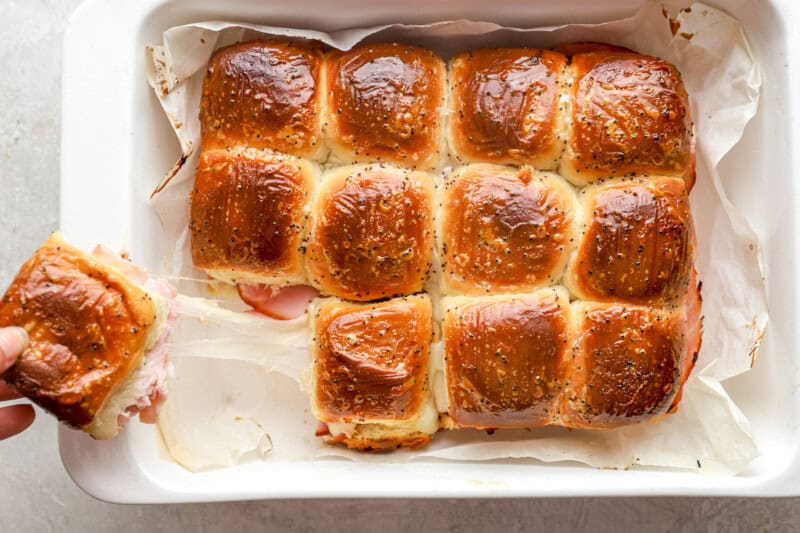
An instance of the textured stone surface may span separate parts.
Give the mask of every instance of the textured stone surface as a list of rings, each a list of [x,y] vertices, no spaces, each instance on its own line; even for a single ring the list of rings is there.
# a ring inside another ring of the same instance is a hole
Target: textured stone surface
[[[793,531],[800,522],[800,500],[680,499],[597,499],[452,501],[368,500],[261,502],[202,505],[157,506],[118,506],[99,502],[82,493],[67,476],[59,460],[54,419],[40,415],[32,428],[17,437],[0,443],[0,531],[108,531],[113,529],[136,532],[228,530],[243,531],[259,528],[280,531],[439,531],[577,531],[587,529],[598,531]],[[0,195],[0,286],[6,287],[19,264],[57,226],[58,214],[61,37],[68,16],[80,2],[76,0],[0,0],[0,73]]]

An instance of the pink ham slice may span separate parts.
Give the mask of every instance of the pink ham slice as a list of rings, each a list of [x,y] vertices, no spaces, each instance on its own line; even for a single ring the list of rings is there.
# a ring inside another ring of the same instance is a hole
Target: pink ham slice
[[[157,389],[149,399],[150,405],[142,409],[139,413],[139,418],[142,423],[153,424],[157,423],[160,410],[166,398],[164,394]]]
[[[260,313],[272,318],[282,320],[289,320],[300,316],[305,312],[308,305],[312,300],[320,296],[319,292],[312,287],[305,285],[292,286],[279,288],[261,284],[238,284],[237,288],[241,299]]]
[[[129,279],[145,287],[150,293],[159,295],[165,303],[167,315],[160,337],[145,355],[145,365],[137,371],[144,391],[141,397],[132,405],[126,407],[117,417],[117,423],[120,430],[131,419],[138,415],[141,422],[152,424],[157,422],[160,408],[166,399],[166,384],[172,373],[172,367],[166,352],[166,345],[170,334],[178,317],[174,302],[177,292],[173,286],[166,281],[152,279],[146,270],[131,262],[125,253],[120,255],[102,246],[97,246],[93,252],[95,257],[113,266]]]
[[[141,422],[152,424],[157,423],[160,409],[166,399],[166,385],[173,372],[172,366],[169,361],[166,346],[171,332],[179,315],[174,302],[177,292],[170,284],[162,280],[155,280],[151,278],[146,281],[145,286],[151,293],[160,295],[167,307],[167,316],[160,337],[145,355],[145,365],[138,371],[146,392],[134,404],[127,407],[119,414],[117,423],[120,430],[131,419],[138,415]]]

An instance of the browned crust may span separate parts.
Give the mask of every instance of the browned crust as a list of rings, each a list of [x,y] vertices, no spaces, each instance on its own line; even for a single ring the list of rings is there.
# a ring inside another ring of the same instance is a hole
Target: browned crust
[[[689,156],[688,162],[686,168],[682,177],[686,185],[687,192],[691,192],[696,181],[696,145],[697,141],[696,130],[696,126],[693,122],[691,132],[691,138]]]
[[[376,439],[365,438],[357,436],[358,435],[349,437],[343,434],[336,436],[325,436],[325,442],[329,444],[342,444],[351,449],[367,452],[385,452],[397,449],[403,447],[414,449],[425,447],[431,442],[431,435],[426,433],[416,432],[407,435]]]
[[[209,62],[200,105],[201,145],[206,150],[240,146],[275,150],[299,156],[310,157],[319,152],[323,140],[322,135],[320,71],[322,63],[322,46],[313,42],[293,42],[274,40],[258,40],[236,44],[217,50]]]
[[[559,423],[558,400],[568,376],[565,361],[570,349],[569,301],[565,290],[545,289],[529,295],[476,298],[457,298],[452,304],[445,300],[443,332],[449,402],[449,414],[456,426],[480,428],[529,428]]]
[[[409,168],[431,169],[438,164],[443,124],[443,110],[445,94],[445,67],[441,58],[427,49],[394,43],[362,44],[347,52],[332,51],[325,62],[327,89],[327,142],[336,157],[346,163],[369,161],[391,162]]]
[[[657,58],[629,52],[600,51],[576,54],[572,57],[570,68],[575,78],[572,90],[572,125],[568,144],[561,166],[561,174],[578,184],[602,178],[646,173],[683,176],[692,166],[692,123],[688,97],[678,71],[668,62]]]
[[[302,256],[300,250],[305,215],[304,210],[314,185],[314,169],[310,164],[288,156],[279,156],[252,149],[231,151],[223,150],[204,151],[201,155],[191,197],[190,223],[192,255],[195,266],[217,277],[223,276],[228,280],[258,281],[278,283],[283,282],[302,282],[304,275]]]
[[[318,306],[313,319],[314,384],[312,394],[312,406],[317,419],[324,422],[362,423],[390,423],[414,420],[419,414],[429,395],[427,373],[432,335],[432,312],[430,300],[427,296],[416,296],[372,304],[353,304],[332,300]]]
[[[615,303],[611,304],[577,304],[575,311],[578,335],[575,344],[570,381],[563,397],[561,410],[562,424],[571,427],[603,429],[616,427],[656,418],[666,414],[680,388],[686,351],[686,320],[683,311],[670,311]]]
[[[460,161],[479,161],[510,164],[530,164],[538,168],[555,169],[563,141],[559,133],[560,86],[565,84],[564,73],[566,58],[561,54],[546,50],[527,48],[496,48],[474,50],[457,55],[450,63],[450,105],[449,138],[453,157]]]
[[[681,303],[687,289],[693,260],[692,221],[688,196],[681,178],[644,178],[610,182],[588,192],[584,210],[587,218],[587,226],[576,255],[570,265],[566,282],[575,295],[585,300],[620,301],[643,304],[664,304]]]
[[[574,239],[574,215],[577,204],[572,190],[557,177],[538,173],[527,166],[521,169],[479,164],[470,166],[449,176],[441,196],[441,219],[440,228],[442,267],[447,292],[461,292],[472,295],[502,292],[519,292],[554,283],[560,278]]]
[[[72,427],[83,428],[89,425],[112,393],[140,364],[150,328],[157,320],[155,304],[146,292],[126,279],[121,273],[63,241],[59,234],[53,234],[20,269],[0,302],[0,327],[17,326],[26,328],[31,343],[17,361],[2,377],[11,387]]]
[[[675,395],[669,412],[675,412],[682,397],[683,389],[697,361],[702,344],[704,316],[702,314],[702,282],[698,282],[696,269],[693,266],[688,291],[685,300],[686,330],[686,351],[679,392]]]
[[[325,176],[312,209],[312,217],[306,250],[306,263],[309,280],[320,292],[363,302],[421,291],[430,266],[433,246],[433,186],[431,178],[426,174],[385,166],[358,166],[341,168]]]

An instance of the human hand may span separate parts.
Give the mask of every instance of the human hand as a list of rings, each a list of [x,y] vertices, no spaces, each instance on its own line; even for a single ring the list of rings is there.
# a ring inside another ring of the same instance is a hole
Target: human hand
[[[0,328],[0,375],[12,366],[28,344],[28,335],[24,329],[16,327]],[[0,440],[13,436],[23,431],[32,424],[35,414],[33,407],[27,403],[0,408]],[[0,401],[4,401],[21,397],[1,380],[0,380]]]

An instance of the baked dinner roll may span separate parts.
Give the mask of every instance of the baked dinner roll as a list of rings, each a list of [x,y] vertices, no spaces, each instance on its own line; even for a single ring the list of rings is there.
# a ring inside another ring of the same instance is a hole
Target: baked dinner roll
[[[428,170],[438,167],[443,157],[443,146],[446,73],[443,61],[431,51],[418,47],[393,43],[380,44],[362,44],[347,52],[332,51],[328,56],[325,65],[327,89],[326,94],[326,142],[330,149],[332,158],[344,163],[379,161],[392,163],[408,168]]]
[[[326,155],[323,139],[322,120],[323,90],[321,86],[322,47],[319,43],[296,41],[258,40],[236,44],[217,50],[209,61],[200,104],[201,144],[204,150],[244,147],[268,149],[323,161]]]
[[[443,332],[447,388],[449,400],[449,415],[454,427],[493,428],[528,428],[559,423],[558,411],[560,395],[569,376],[566,358],[570,355],[570,308],[568,295],[564,287],[551,287],[529,294],[493,296],[475,298],[451,297],[443,299]]]
[[[674,66],[664,60],[623,50],[615,50],[605,45],[592,50],[592,45],[585,44],[572,56],[568,71],[573,80],[571,92],[571,126],[568,141],[559,170],[562,175],[576,185],[582,185],[599,179],[636,174],[657,174],[684,177],[690,190],[694,180],[694,151],[693,128],[688,98],[679,73]]]
[[[438,234],[442,264],[440,285],[443,293],[479,294],[528,291],[541,286],[555,284],[560,278],[572,248],[576,230],[575,220],[578,205],[573,189],[555,174],[537,172],[528,166],[520,169],[487,164],[475,164],[460,168],[448,176],[440,196],[441,205],[438,216]]]
[[[566,57],[553,51],[528,48],[497,48],[474,50],[457,55],[449,63],[449,112],[448,141],[452,158],[459,162],[488,162],[508,164],[529,164],[539,169],[556,169],[567,134],[566,124],[568,100],[565,73]]]
[[[28,330],[30,345],[1,377],[8,385],[72,427],[89,433],[97,439],[113,438],[129,419],[139,414],[142,421],[155,422],[158,409],[166,394],[165,386],[172,369],[166,353],[166,341],[176,316],[172,307],[175,290],[166,283],[148,279],[146,272],[100,248],[92,255],[68,244],[59,233],[54,233],[22,266],[0,301],[0,327],[18,326]]]
[[[577,334],[571,366],[569,382],[563,396],[561,410],[562,422],[565,426],[602,429],[617,427],[659,417],[667,413],[680,387],[687,354],[686,318],[682,308],[673,311],[614,303],[607,304],[583,302],[577,302],[572,306]]]
[[[626,178],[588,187],[580,193],[584,216],[584,231],[576,252],[569,265],[563,281],[573,294],[580,299],[606,301],[614,300],[642,304],[680,304],[686,293],[693,261],[693,230],[689,202],[684,183],[680,178],[651,177],[647,178]]]
[[[374,304],[352,304],[334,298],[315,301],[311,309],[313,338],[312,342],[313,374],[311,398],[312,412],[317,419],[327,425],[329,435],[326,440],[332,443],[341,442],[352,448],[377,449],[426,445],[438,428],[438,413],[433,403],[428,382],[430,347],[433,332],[431,302],[427,295],[394,299]]]
[[[314,201],[305,250],[308,278],[311,284],[323,293],[357,301],[373,300],[418,292],[422,289],[430,266],[434,242],[433,231],[434,186],[428,174],[385,165],[362,165],[337,168],[325,174]]]
[[[192,255],[195,266],[215,278],[232,283],[262,283],[274,285],[303,284],[305,280],[303,261],[300,249],[307,207],[318,176],[317,166],[303,159],[252,149],[204,151],[201,155],[191,197],[190,223]]]

